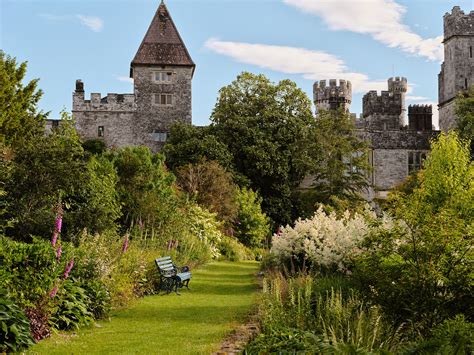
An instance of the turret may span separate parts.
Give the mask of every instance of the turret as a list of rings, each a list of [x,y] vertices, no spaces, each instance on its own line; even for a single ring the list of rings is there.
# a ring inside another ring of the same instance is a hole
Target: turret
[[[314,102],[317,112],[321,110],[334,110],[341,107],[347,112],[349,112],[350,106],[352,99],[352,87],[351,82],[341,79],[339,81],[339,86],[336,79],[331,79],[328,86],[326,80],[316,81],[313,86],[313,92]]]

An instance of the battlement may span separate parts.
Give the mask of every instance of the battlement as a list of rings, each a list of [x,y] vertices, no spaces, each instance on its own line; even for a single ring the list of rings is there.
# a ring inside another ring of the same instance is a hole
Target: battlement
[[[328,84],[326,80],[316,81],[313,85],[313,94],[314,102],[318,109],[323,109],[328,110],[342,107],[348,112],[352,99],[352,83],[343,79],[330,79]]]
[[[89,101],[85,99],[84,86],[83,82],[80,80],[76,80],[76,89],[73,95],[73,111],[124,111],[126,112],[135,111],[136,107],[135,94],[123,94],[109,93],[103,98],[100,93],[91,93]]]
[[[432,105],[411,105],[408,107],[409,127],[410,130],[423,131],[429,131],[433,130],[432,119],[433,112],[432,109]]]
[[[408,89],[408,85],[407,78],[403,77],[392,77],[388,79],[388,90],[392,92],[401,92],[406,93]]]
[[[416,104],[414,105],[409,105],[408,109],[408,113],[411,114],[432,114],[432,105],[426,105],[420,104],[422,105]]]
[[[467,14],[458,6],[454,6],[451,12],[444,15],[444,42],[455,36],[474,36],[474,10]]]

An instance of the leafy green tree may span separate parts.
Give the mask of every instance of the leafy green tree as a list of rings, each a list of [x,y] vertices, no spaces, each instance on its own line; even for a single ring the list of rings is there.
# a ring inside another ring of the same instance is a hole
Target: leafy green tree
[[[109,153],[108,157],[113,163],[117,171],[119,179],[117,186],[123,213],[122,221],[122,225],[125,229],[135,225],[150,229],[162,226],[175,217],[180,204],[174,187],[175,177],[167,171],[164,162],[164,156],[160,154],[152,154],[148,147],[127,147],[120,150]]]
[[[219,219],[226,222],[228,227],[232,224],[236,217],[237,213],[237,205],[234,197],[236,186],[233,182],[232,178],[232,174],[228,172],[218,163],[214,161],[202,161],[195,164],[188,164],[179,168],[177,172],[177,179],[178,185],[200,205],[217,214]]]
[[[455,107],[455,112],[457,119],[457,131],[459,132],[459,136],[463,139],[470,141],[470,145],[471,157],[474,157],[474,85],[471,85],[469,89],[464,92],[460,93],[456,100]]]
[[[370,253],[360,259],[359,274],[363,285],[371,289],[369,294],[398,322],[410,321],[421,331],[428,331],[436,324],[459,313],[465,314],[467,319],[472,321],[474,314],[472,309],[474,280],[472,270],[474,259],[473,238],[474,216],[474,165],[470,160],[468,145],[453,131],[448,134],[441,134],[437,141],[433,142],[431,153],[426,160],[423,168],[418,174],[418,186],[395,194],[392,198],[392,211],[396,217],[404,221],[405,226],[394,233],[382,233],[374,236],[369,244]]]
[[[314,201],[328,205],[338,205],[340,200],[353,201],[362,201],[361,193],[368,187],[367,173],[370,169],[367,156],[367,144],[357,136],[354,123],[349,114],[341,110],[333,111],[327,111],[321,110],[316,119],[316,125],[309,136],[308,147],[308,160],[307,171],[313,181]]]
[[[250,189],[244,188],[236,190],[236,198],[238,205],[238,211],[235,231],[235,235],[240,242],[250,248],[259,248],[263,247],[267,237],[270,235],[270,230],[269,219],[262,211],[261,206],[262,200],[258,195],[258,194]]]
[[[293,202],[291,198],[292,192],[302,180],[305,173],[300,159],[305,158],[301,152],[301,144],[308,132],[309,128],[314,122],[311,111],[311,102],[304,92],[298,88],[294,82],[286,79],[275,85],[263,75],[256,75],[249,73],[242,73],[229,85],[220,89],[218,100],[211,117],[217,136],[227,146],[233,157],[233,164],[236,171],[248,178],[251,188],[259,192],[263,198],[262,209],[278,225],[291,223],[293,219],[292,212]]]
[[[170,134],[166,144],[163,149],[163,153],[166,157],[166,165],[175,172],[180,167],[185,165],[198,163],[204,159],[211,161],[216,161],[222,166],[227,169],[231,169],[232,165],[232,155],[228,150],[227,146],[216,137],[214,133],[214,128],[210,126],[202,127],[198,127],[187,124],[179,123],[172,126]]]
[[[20,139],[29,139],[33,136],[43,133],[42,121],[46,118],[47,114],[37,111],[37,105],[42,95],[42,91],[37,89],[38,79],[33,80],[25,85],[22,84],[25,76],[27,67],[26,63],[17,64],[16,59],[9,56],[0,49],[0,143],[5,143],[9,145]]]
[[[30,241],[30,235],[35,235],[50,239],[56,214],[56,210],[59,200],[64,206],[64,219],[63,238],[69,239],[86,227],[91,233],[100,232],[115,225],[114,221],[120,215],[120,208],[117,202],[114,186],[116,179],[116,174],[112,167],[107,165],[101,165],[98,160],[86,161],[78,135],[66,114],[59,127],[48,135],[40,135],[29,141],[23,140],[20,144],[16,144],[11,162],[11,172],[5,184],[6,198],[8,205],[7,218],[14,220],[15,224],[7,229],[7,235],[19,240]]]

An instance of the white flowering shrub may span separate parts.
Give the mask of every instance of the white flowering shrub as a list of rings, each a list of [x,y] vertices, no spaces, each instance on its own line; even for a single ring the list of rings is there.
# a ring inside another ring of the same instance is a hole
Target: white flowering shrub
[[[217,219],[217,214],[209,211],[197,205],[193,205],[189,210],[190,228],[191,232],[210,247],[211,252],[213,259],[218,258],[221,254],[219,248],[219,244],[221,243],[223,236],[221,230],[223,226],[223,223]]]
[[[287,226],[281,229],[279,233],[274,235],[271,250],[279,262],[284,263],[290,261],[298,265],[310,265],[327,269],[335,269],[346,273],[355,256],[359,255],[363,250],[360,245],[366,235],[370,232],[371,227],[368,221],[369,217],[356,213],[352,215],[347,211],[339,219],[335,212],[328,214],[320,207],[312,218],[303,220],[297,220],[294,227]],[[389,218],[385,217],[380,220],[381,228],[391,228],[392,222]],[[374,214],[370,218],[376,218]]]

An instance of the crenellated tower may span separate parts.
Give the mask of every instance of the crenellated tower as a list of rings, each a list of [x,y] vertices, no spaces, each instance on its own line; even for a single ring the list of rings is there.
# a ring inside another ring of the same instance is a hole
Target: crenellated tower
[[[187,123],[191,124],[192,120],[191,94],[192,90],[191,84],[195,66],[165,4],[162,0],[130,66],[130,75],[134,83],[134,94],[120,94],[110,93],[103,97],[98,93],[91,93],[90,99],[85,98],[84,85],[81,80],[76,81],[76,88],[73,94],[73,114],[76,121],[76,128],[83,139],[99,139],[104,141],[108,147],[117,147],[142,145],[147,146],[154,152],[159,151],[164,144],[171,126],[177,122]]]
[[[363,96],[363,111],[362,115],[364,122],[364,128],[372,130],[398,130],[405,125],[404,124],[406,113],[405,95],[408,88],[407,79],[404,77],[394,77],[388,79],[388,91],[382,91],[380,95],[378,95],[377,91],[370,91]]]
[[[316,81],[313,86],[313,91],[314,103],[316,107],[316,113],[322,110],[335,110],[339,108],[343,108],[345,112],[349,112],[352,99],[352,86],[350,81],[340,79],[338,84],[337,79],[330,79],[328,86],[326,80]]]
[[[454,101],[458,93],[467,89],[470,85],[474,85],[474,10],[467,14],[461,10],[459,6],[455,6],[450,13],[444,14],[444,61],[441,66],[441,71],[438,76],[439,88],[439,124],[441,130],[446,131],[455,127]]]

